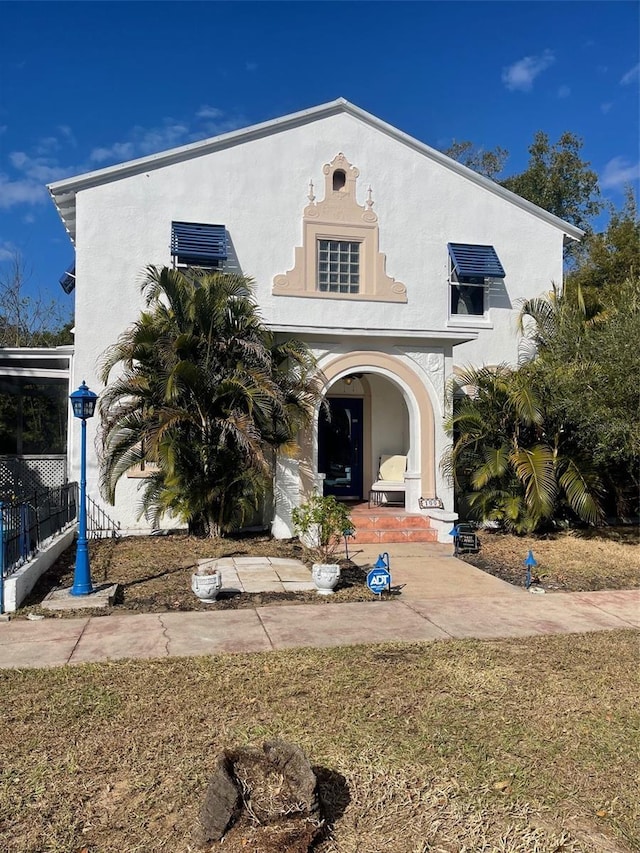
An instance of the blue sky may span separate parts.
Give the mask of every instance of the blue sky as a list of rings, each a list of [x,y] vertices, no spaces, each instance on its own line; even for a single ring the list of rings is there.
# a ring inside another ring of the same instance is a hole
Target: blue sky
[[[635,2],[517,2],[178,2],[6,2],[2,4],[0,43],[0,266],[19,250],[30,273],[29,289],[73,306],[57,284],[74,251],[46,190],[46,183],[266,120],[343,97],[433,147],[445,148],[454,140],[471,140],[485,149],[499,145],[511,151],[504,175],[523,170],[534,132],[544,130],[554,142],[565,129],[584,138],[583,154],[600,176],[604,196],[619,207],[625,182],[639,183],[639,4]]]

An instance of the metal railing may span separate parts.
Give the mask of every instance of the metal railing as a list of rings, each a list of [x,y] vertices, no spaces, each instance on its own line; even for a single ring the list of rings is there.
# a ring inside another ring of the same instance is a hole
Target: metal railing
[[[78,493],[77,483],[68,483],[64,485],[36,491],[29,497],[0,503],[0,567],[3,577],[11,575],[33,555],[46,541],[69,525],[77,517]]]
[[[113,520],[91,497],[87,495],[87,536],[89,539],[116,538],[120,535],[120,523]]]
[[[61,532],[76,520],[78,512],[78,484],[74,482],[47,489],[39,489],[27,498],[0,501],[0,614],[4,613],[4,580],[14,573],[40,550],[42,546],[56,534]],[[102,508],[87,496],[87,533],[89,538],[95,539],[109,537],[115,538],[120,535],[120,524],[113,521]]]

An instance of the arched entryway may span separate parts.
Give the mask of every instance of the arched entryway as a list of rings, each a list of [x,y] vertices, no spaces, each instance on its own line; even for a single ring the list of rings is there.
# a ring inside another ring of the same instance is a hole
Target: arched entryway
[[[377,458],[383,453],[402,453],[407,455],[406,489],[406,506],[417,512],[419,496],[435,496],[435,461],[433,408],[427,389],[420,378],[408,364],[396,356],[383,352],[357,351],[342,355],[330,355],[319,363],[325,378],[325,394],[336,420],[329,429],[319,410],[313,429],[307,431],[302,443],[302,456],[307,462],[300,469],[302,492],[307,494],[329,481],[326,492],[353,499],[366,498],[371,484],[377,477]]]

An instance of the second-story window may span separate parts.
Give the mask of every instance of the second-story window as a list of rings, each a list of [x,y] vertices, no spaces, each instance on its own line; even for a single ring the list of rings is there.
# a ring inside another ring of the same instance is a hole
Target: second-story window
[[[487,315],[489,310],[489,291],[491,282],[504,279],[505,272],[494,247],[490,245],[448,243],[449,259],[450,317],[482,317]]]
[[[331,293],[345,293],[358,294],[360,289],[360,243],[356,241],[333,240],[320,238],[317,242],[317,286],[319,291]]]
[[[207,269],[222,269],[227,258],[227,241],[225,225],[173,221],[172,225],[171,238],[171,253],[176,267],[197,267]]]

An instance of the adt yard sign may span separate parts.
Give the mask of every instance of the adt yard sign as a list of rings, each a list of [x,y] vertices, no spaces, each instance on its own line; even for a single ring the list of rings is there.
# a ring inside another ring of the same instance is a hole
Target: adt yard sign
[[[390,589],[391,583],[391,576],[388,570],[389,560],[388,555],[385,563],[384,555],[380,555],[376,564],[367,574],[367,586],[373,593],[379,595],[384,591]]]
[[[385,569],[374,569],[376,568],[370,570],[367,576],[367,587],[375,594],[380,594],[384,591],[390,589],[391,579],[391,574]]]

